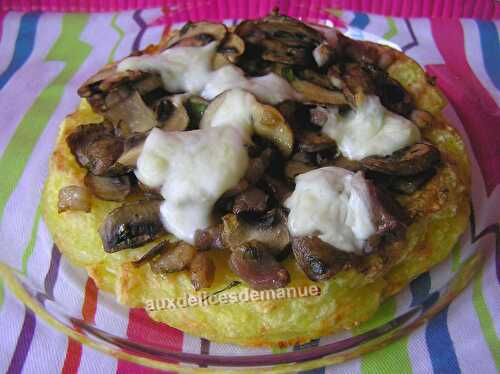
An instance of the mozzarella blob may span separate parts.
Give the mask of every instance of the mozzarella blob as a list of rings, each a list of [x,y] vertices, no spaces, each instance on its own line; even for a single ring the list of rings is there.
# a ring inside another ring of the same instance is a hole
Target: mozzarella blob
[[[362,105],[345,116],[339,115],[337,108],[328,108],[328,120],[321,130],[327,135],[335,140],[342,154],[351,160],[360,160],[369,156],[387,156],[400,149],[418,142],[421,138],[418,128],[410,121],[405,118],[386,109],[381,103],[377,96],[369,95],[365,99]]]
[[[336,167],[324,167],[299,175],[295,178],[296,186],[291,196],[286,200],[284,205],[290,210],[288,218],[288,227],[292,236],[317,236],[322,240],[340,250],[348,252],[361,253],[365,242],[376,230],[372,217],[372,209],[365,179],[360,171],[355,174],[345,169]]]
[[[300,99],[301,95],[293,89],[287,81],[278,75],[271,73],[260,77],[246,78],[243,70],[232,64],[226,65],[216,70],[212,70],[212,62],[219,42],[212,42],[202,47],[177,47],[169,48],[158,54],[129,57],[120,62],[117,67],[117,71],[137,70],[160,74],[165,90],[174,93],[184,92],[199,95],[210,101],[225,91],[237,88],[242,88],[254,94],[260,101],[270,104],[277,104],[287,99],[294,100]]]
[[[184,132],[164,132],[156,128],[148,135],[142,152],[138,159],[136,173],[138,179],[148,187],[160,189],[162,195],[165,199],[160,208],[162,220],[166,229],[180,239],[193,244],[196,230],[205,228],[215,223],[212,214],[213,206],[225,191],[236,185],[245,174],[248,164],[248,157],[245,145],[246,136],[241,130],[230,126],[224,126]]]

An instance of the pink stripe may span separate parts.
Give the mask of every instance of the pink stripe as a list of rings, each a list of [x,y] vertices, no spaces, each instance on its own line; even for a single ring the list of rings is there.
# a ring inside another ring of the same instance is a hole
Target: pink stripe
[[[464,49],[464,35],[461,23],[456,20],[431,20],[432,32],[437,46],[444,60],[447,65],[431,65],[427,67],[430,73],[437,76],[439,85],[443,90],[458,114],[470,139],[486,184],[488,196],[500,182],[500,132],[497,127],[500,122],[500,111],[490,94],[482,85],[469,66]]]
[[[1,11],[0,14],[0,44],[2,40],[3,28],[3,24],[5,16],[7,13],[8,12]]]
[[[382,5],[381,0],[328,0],[323,3],[327,7],[364,12],[373,12],[398,17],[432,17],[436,18],[467,17],[482,19],[500,19],[500,2],[491,0],[415,0],[411,1],[389,0],[384,0]],[[0,10],[31,11],[41,10],[52,11],[103,12],[171,6],[175,6],[184,8],[182,20],[186,20],[190,18],[192,12],[185,9],[200,9],[201,17],[213,18],[215,10],[211,1],[203,0],[180,1],[176,0],[165,1],[161,0],[75,0],[68,2],[56,0],[0,0]],[[238,0],[232,1],[227,0],[216,3],[223,5],[225,17],[242,18],[248,12],[249,0]],[[275,5],[288,3],[275,0],[261,0],[252,12],[253,16],[264,14]],[[300,15],[304,15],[311,6],[311,1],[305,0],[301,2]]]
[[[182,351],[183,341],[183,334],[181,331],[158,322],[152,320],[143,309],[136,308],[129,311],[129,321],[127,329],[127,336],[132,341],[164,348],[173,351]],[[149,369],[127,361],[119,360],[117,368],[117,374],[134,374],[138,373],[153,374],[165,373],[165,372],[153,369]]]

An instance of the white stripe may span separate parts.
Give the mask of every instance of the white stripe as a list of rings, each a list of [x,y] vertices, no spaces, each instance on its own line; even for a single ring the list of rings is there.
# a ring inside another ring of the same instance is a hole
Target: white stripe
[[[65,256],[62,256],[60,266],[58,278],[54,288],[54,299],[58,302],[54,303],[46,302],[46,307],[49,312],[56,315],[60,314],[71,317],[76,317],[81,318],[82,305],[84,300],[84,292],[87,279],[87,272],[83,269],[72,266],[68,261]]]
[[[403,18],[397,18],[393,17],[392,19],[394,20],[397,30],[397,34],[392,38],[389,40],[395,43],[399,46],[401,47],[410,43],[412,40],[410,33],[405,22]],[[388,31],[388,26],[387,29],[384,33]]]
[[[64,335],[59,333],[37,318],[36,326],[33,338],[23,369],[24,372],[49,372],[53,371],[56,363],[62,365],[64,361],[67,339]],[[34,283],[39,291],[44,293],[45,279],[49,270],[51,255],[52,241],[43,222],[44,221],[40,221],[36,237],[36,241],[33,254],[28,264],[28,272],[30,280]],[[44,305],[52,302],[47,300]]]
[[[153,26],[151,27],[147,27],[140,42],[139,49],[143,49],[147,47],[147,46],[151,44],[155,44],[159,42],[161,38],[161,36],[164,26]],[[154,9],[147,9],[142,12],[141,16],[145,23],[149,25],[151,23],[155,20],[162,16],[161,9],[158,8]]]
[[[7,202],[0,228],[0,237],[6,240],[10,248],[3,258],[18,269],[21,264],[22,252],[29,240],[31,235],[32,224],[26,218],[34,217],[47,172],[48,161],[61,123],[65,116],[73,111],[77,106],[80,100],[76,93],[77,87],[91,75],[95,72],[96,68],[105,64],[109,50],[109,45],[113,45],[117,38],[117,34],[109,26],[110,14],[101,14],[92,16],[80,38],[91,45],[95,45],[90,54],[80,68],[64,88],[61,100],[34,148],[19,183]]]
[[[448,312],[448,327],[451,338],[454,344],[454,347],[461,371],[465,373],[492,373],[496,372],[496,368],[483,336],[481,329],[472,301],[472,288],[470,285],[450,306]]]
[[[422,66],[432,64],[443,64],[444,61],[437,47],[433,38],[430,20],[425,18],[417,18],[411,20],[412,28],[418,40],[418,46],[409,49],[407,52],[410,57],[414,59]],[[407,29],[406,25],[401,26]],[[407,35],[410,35],[409,30]]]
[[[22,13],[14,12],[8,12],[4,17],[3,24],[1,41],[0,42],[0,47],[2,52],[0,57],[0,74],[4,72],[9,65],[12,59],[15,50],[15,46],[20,26],[20,22]]]
[[[37,285],[40,292],[44,293],[45,287],[44,282],[50,266],[53,242],[43,220],[40,219],[36,234],[34,246],[32,254],[28,260],[27,269],[27,273],[29,276],[30,281]]]
[[[480,40],[479,29],[477,23],[471,19],[461,19],[464,35],[464,49],[469,66],[483,86],[488,90],[491,96],[498,106],[500,106],[500,93],[494,85],[486,71],[484,64],[484,58]],[[500,56],[498,56],[500,60]],[[498,63],[500,63],[499,59]]]
[[[45,32],[37,32],[35,36],[35,43],[32,53],[22,67],[12,76],[4,87],[0,91],[0,102],[2,103],[0,110],[2,121],[2,135],[0,138],[0,157],[2,156],[18,125],[34,102],[45,88],[60,72],[65,65],[60,62],[45,62],[45,58],[55,43],[60,33],[61,27],[61,16],[52,14],[42,14],[39,20],[39,29],[43,29]]]
[[[198,337],[190,335],[184,332],[183,337],[182,348],[182,352],[198,354],[202,353],[201,352],[201,339]]]
[[[427,347],[425,336],[426,323],[415,331],[410,334],[408,338],[408,347],[407,349],[411,364],[412,364],[412,369],[414,373],[426,373],[431,371],[432,364]]]
[[[139,30],[137,23],[133,20],[132,16],[132,12],[124,12],[119,14],[116,20],[116,25],[125,33],[123,38],[117,48],[115,52],[114,60],[119,60],[123,58],[128,56],[131,52],[133,43],[136,35]]]
[[[68,338],[63,334],[58,332],[39,319],[38,318],[33,338],[23,369],[23,373],[52,373],[56,371],[56,368],[62,368],[64,362]]]
[[[83,344],[82,354],[80,364],[78,371],[79,374],[94,374],[99,373],[108,374],[115,373],[117,368],[118,362],[114,357],[93,349]]]

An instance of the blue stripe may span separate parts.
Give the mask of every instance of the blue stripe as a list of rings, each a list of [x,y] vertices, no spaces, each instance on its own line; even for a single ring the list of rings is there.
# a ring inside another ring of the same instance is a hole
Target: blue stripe
[[[428,272],[422,274],[417,278],[410,283],[410,290],[412,295],[412,299],[411,306],[413,307],[421,304],[425,301],[429,294],[431,287],[431,280],[430,276]]]
[[[355,12],[355,16],[353,20],[351,21],[350,26],[355,27],[362,30],[366,28],[366,27],[369,23],[369,17],[364,13]]]
[[[24,64],[32,53],[34,45],[36,32],[38,23],[41,13],[37,12],[32,13],[27,13],[22,16],[16,42],[13,56],[7,68],[0,76],[0,89],[3,88],[8,81]]]
[[[476,20],[479,29],[480,41],[483,57],[485,69],[488,75],[496,88],[500,90],[500,45],[497,30],[494,23],[490,21],[484,21]]]
[[[448,307],[447,307],[427,323],[425,334],[426,341],[434,373],[451,374],[460,373],[458,361],[448,329],[447,320]]]
[[[427,323],[425,334],[426,343],[433,368],[434,373],[443,373],[447,374],[454,373],[460,373],[458,362],[451,338],[449,332],[447,322],[447,307]],[[436,303],[439,298],[439,292],[436,291],[431,293],[431,276],[427,271],[410,283],[410,288],[412,295],[412,299],[411,306],[423,305],[424,312],[426,310]]]

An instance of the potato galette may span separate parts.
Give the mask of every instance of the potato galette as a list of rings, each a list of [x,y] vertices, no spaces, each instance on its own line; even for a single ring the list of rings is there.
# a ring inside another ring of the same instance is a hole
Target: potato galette
[[[370,318],[383,300],[446,257],[466,225],[469,212],[469,164],[462,140],[440,113],[446,102],[432,81],[415,62],[401,52],[382,45],[349,39],[334,29],[313,26],[285,16],[274,14],[261,19],[243,21],[232,30],[215,22],[188,23],[159,44],[102,68],[77,90],[84,99],[78,110],[63,121],[49,168],[49,174],[43,196],[43,215],[58,247],[75,265],[85,267],[100,288],[115,293],[120,302],[133,307],[146,307],[151,317],[187,332],[216,341],[252,346],[292,345],[352,327]],[[313,286],[320,290],[307,297],[279,297],[269,300],[229,302],[235,293]],[[152,308],[155,300],[228,294],[224,302],[173,308]]]

